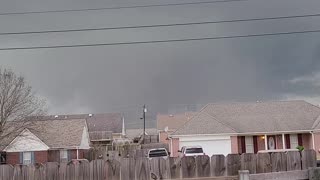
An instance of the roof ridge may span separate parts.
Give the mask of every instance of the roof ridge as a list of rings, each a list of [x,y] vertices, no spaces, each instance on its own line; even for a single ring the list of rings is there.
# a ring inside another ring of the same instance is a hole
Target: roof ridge
[[[304,100],[270,100],[262,101],[258,100],[260,101],[238,101],[222,102],[208,103],[205,107],[209,105],[219,105],[236,104],[252,104],[257,103],[255,104],[264,103],[269,103],[274,102],[272,103],[288,102],[303,102],[308,103]],[[310,104],[314,106],[316,106],[310,103],[308,104]],[[320,108],[319,106],[318,108]]]

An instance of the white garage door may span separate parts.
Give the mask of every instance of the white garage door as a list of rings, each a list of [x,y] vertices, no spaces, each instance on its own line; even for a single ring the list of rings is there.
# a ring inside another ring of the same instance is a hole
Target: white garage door
[[[192,141],[181,141],[179,142],[180,150],[182,146],[195,146],[199,145],[202,146],[203,149],[205,154],[211,156],[214,154],[221,154],[226,155],[231,153],[231,140],[229,139],[222,139],[224,140],[218,139],[220,140],[206,140],[200,141],[202,140]]]

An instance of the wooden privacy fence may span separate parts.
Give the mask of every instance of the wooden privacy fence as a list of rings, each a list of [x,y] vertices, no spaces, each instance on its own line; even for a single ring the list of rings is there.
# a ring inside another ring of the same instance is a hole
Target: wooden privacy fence
[[[248,170],[250,174],[264,173],[285,171],[302,170],[316,166],[316,153],[312,150],[306,150],[301,153],[297,152],[277,153],[241,154],[243,155],[234,154],[230,154],[226,157],[222,155],[205,156],[176,158],[170,158],[166,159],[160,158],[154,158],[150,159],[144,158],[117,158],[105,160],[95,160],[90,162],[86,160],[74,161],[67,163],[57,163],[51,162],[43,164],[29,165],[30,166],[18,165],[14,166],[8,165],[0,165],[0,179],[3,180],[115,180],[119,179],[124,180],[146,180],[151,178],[151,174],[159,179],[169,179],[192,178],[202,177],[223,176],[227,179],[238,179],[238,170]]]

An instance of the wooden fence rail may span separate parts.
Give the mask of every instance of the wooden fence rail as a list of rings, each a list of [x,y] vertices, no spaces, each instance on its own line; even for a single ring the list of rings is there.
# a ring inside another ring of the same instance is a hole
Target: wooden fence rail
[[[220,176],[228,176],[232,177],[237,176],[239,170],[248,170],[250,174],[267,173],[274,172],[298,170],[303,170],[316,166],[316,153],[312,150],[306,150],[301,153],[297,152],[277,153],[241,154],[243,155],[234,154],[230,154],[226,157],[222,155],[213,155],[211,158],[206,156],[175,158],[170,158],[166,159],[160,158],[118,158],[106,160],[95,160],[90,162],[86,160],[74,161],[67,163],[57,163],[51,162],[43,164],[27,165],[17,165],[13,166],[9,165],[0,165],[0,180],[119,180],[149,180],[152,174],[159,179],[169,179],[190,178]]]

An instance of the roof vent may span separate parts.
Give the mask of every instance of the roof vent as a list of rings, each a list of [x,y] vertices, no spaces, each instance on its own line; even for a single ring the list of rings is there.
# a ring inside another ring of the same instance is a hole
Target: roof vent
[[[91,117],[94,115],[92,114],[87,115],[90,117]]]
[[[58,118],[58,115],[56,115],[53,117]]]

